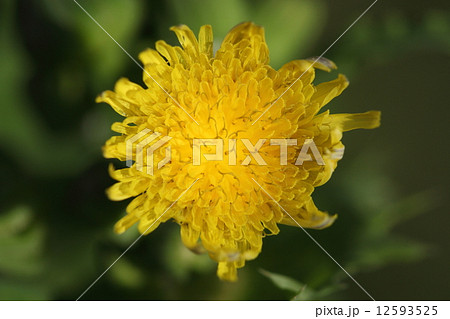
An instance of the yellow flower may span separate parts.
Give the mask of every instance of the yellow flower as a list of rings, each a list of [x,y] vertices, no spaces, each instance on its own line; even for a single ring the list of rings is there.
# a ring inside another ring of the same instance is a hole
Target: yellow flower
[[[332,224],[336,217],[318,210],[311,197],[314,188],[328,181],[342,155],[344,147],[340,140],[343,132],[360,128],[374,128],[379,126],[380,113],[375,111],[358,114],[331,114],[322,108],[349,85],[343,74],[333,81],[314,85],[315,69],[329,71],[336,66],[330,60],[295,60],[276,70],[269,66],[269,51],[265,41],[263,28],[252,23],[242,23],[228,33],[218,50],[214,55],[212,28],[208,25],[201,27],[198,37],[185,25],[172,27],[182,47],[172,46],[163,41],[156,42],[156,50],[148,49],[139,55],[145,69],[143,77],[146,89],[124,78],[117,82],[114,92],[107,91],[97,98],[97,102],[105,102],[126,119],[112,125],[112,130],[120,134],[109,139],[103,149],[105,157],[127,161],[127,142],[143,142],[145,129],[171,138],[166,145],[155,150],[152,157],[142,150],[132,147],[132,156],[142,156],[142,162],[123,169],[110,168],[110,175],[119,182],[108,189],[107,194],[111,200],[122,200],[133,197],[127,208],[127,214],[115,225],[115,231],[120,234],[137,222],[139,231],[146,234],[152,232],[161,223],[173,219],[180,225],[182,242],[193,251],[202,246],[218,264],[217,274],[222,279],[232,281],[237,280],[237,268],[243,267],[246,261],[256,258],[262,249],[262,237],[279,232],[278,223],[320,229]],[[207,160],[204,155],[221,151],[219,146],[202,146],[200,164],[193,161],[193,139],[222,139],[224,148],[223,160]],[[306,140],[313,140],[323,161],[306,160],[299,165],[295,163]],[[295,139],[297,144],[288,146],[284,165],[280,160],[282,146],[269,143],[269,139]],[[142,168],[161,162],[167,155],[168,145],[172,153],[170,162],[150,174]],[[262,138],[264,143],[258,148],[257,144]],[[253,145],[258,152],[251,153]],[[291,215],[286,215],[279,205]],[[264,164],[256,159],[262,157]]]

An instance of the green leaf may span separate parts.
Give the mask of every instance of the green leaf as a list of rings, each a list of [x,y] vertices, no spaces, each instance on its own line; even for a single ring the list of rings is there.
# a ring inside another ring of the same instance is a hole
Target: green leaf
[[[287,276],[275,273],[270,272],[263,269],[260,269],[260,273],[271,280],[278,288],[296,293],[297,293],[306,287],[305,285],[301,283],[294,279]]]
[[[294,301],[317,300],[323,300],[328,298],[337,291],[342,290],[344,286],[339,281],[330,286],[325,287],[319,290],[315,290],[310,288],[296,280],[290,277],[260,269],[260,273],[270,279],[278,288],[289,291],[296,294],[290,299]]]
[[[344,284],[337,283],[336,284],[332,286],[328,286],[322,289],[317,291],[310,288],[306,287],[291,299],[293,301],[303,301],[320,300],[324,300],[329,299],[332,295],[341,290],[344,288]]]

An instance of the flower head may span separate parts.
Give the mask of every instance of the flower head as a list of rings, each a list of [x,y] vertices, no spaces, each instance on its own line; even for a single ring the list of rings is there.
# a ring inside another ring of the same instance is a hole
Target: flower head
[[[336,66],[329,60],[295,60],[276,70],[269,66],[269,51],[265,41],[263,28],[252,23],[243,23],[231,29],[218,50],[214,55],[212,29],[208,25],[201,27],[198,39],[186,25],[172,27],[182,46],[171,46],[163,41],[156,42],[156,50],[148,49],[138,56],[144,65],[144,88],[123,78],[118,81],[114,91],[107,91],[97,98],[97,102],[105,102],[126,119],[112,125],[112,130],[120,134],[109,139],[103,149],[105,157],[127,161],[127,142],[133,141],[144,146],[130,149],[134,157],[142,156],[142,162],[123,169],[110,168],[110,175],[119,182],[108,189],[107,194],[112,201],[133,198],[127,208],[127,214],[115,225],[115,231],[121,233],[137,222],[141,233],[149,234],[162,223],[172,219],[180,225],[182,242],[189,248],[195,249],[201,244],[218,264],[217,274],[222,280],[237,280],[237,268],[243,267],[246,261],[256,258],[262,249],[262,240],[266,235],[279,233],[278,223],[320,229],[331,225],[336,217],[321,211],[315,206],[311,196],[315,188],[327,182],[343,153],[342,132],[360,128],[376,128],[379,124],[380,113],[374,111],[358,114],[331,114],[322,108],[349,85],[343,74],[333,81],[314,85],[315,69],[329,71]],[[167,147],[155,148],[151,157],[144,150],[156,142],[144,143],[144,129],[170,138],[171,160],[151,174],[142,169],[167,159]],[[298,161],[304,142],[313,140],[321,159]],[[194,145],[196,139],[222,140],[219,144]],[[205,154],[219,153],[224,147],[222,160],[206,160]],[[200,162],[195,163],[195,147],[201,148]],[[284,145],[270,142],[283,139],[296,142]],[[285,156],[285,162],[280,160],[280,154]],[[289,217],[280,207],[289,212]]]

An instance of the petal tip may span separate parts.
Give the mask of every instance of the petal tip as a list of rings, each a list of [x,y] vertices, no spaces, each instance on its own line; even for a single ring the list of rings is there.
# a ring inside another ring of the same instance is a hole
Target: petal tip
[[[336,64],[332,61],[326,58],[320,56],[318,57],[311,57],[305,60],[312,62],[313,62],[313,66],[319,69],[329,72],[332,70],[337,69],[337,68]]]

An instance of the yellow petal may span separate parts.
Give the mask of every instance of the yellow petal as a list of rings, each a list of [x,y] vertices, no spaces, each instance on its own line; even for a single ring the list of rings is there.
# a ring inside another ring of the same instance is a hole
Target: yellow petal
[[[338,78],[334,80],[328,82],[322,83],[316,86],[316,92],[312,95],[311,100],[318,103],[320,108],[328,103],[333,99],[341,94],[344,89],[350,84],[347,79],[344,75],[340,74]]]
[[[179,57],[174,47],[171,46],[164,41],[162,40],[156,42],[155,46],[158,52],[167,59],[171,66],[179,62]]]
[[[190,28],[188,26],[184,25],[179,25],[170,28],[171,31],[175,32],[176,35],[180,43],[184,49],[185,50],[189,53],[197,55],[199,50],[199,44],[194,34]]]
[[[133,215],[127,215],[121,219],[116,223],[114,227],[114,231],[119,234],[121,234],[124,232],[139,220],[138,218]]]
[[[200,28],[198,39],[200,52],[205,54],[210,58],[214,57],[213,56],[213,36],[212,27],[209,25],[205,25]]]
[[[148,187],[148,183],[147,179],[143,178],[137,178],[130,181],[115,183],[114,185],[107,189],[107,195],[110,200],[119,201],[132,197],[136,196],[144,192],[147,187]]]
[[[181,224],[180,226],[180,230],[181,238],[185,246],[189,248],[193,248],[197,246],[198,241],[200,234],[200,232],[195,230],[188,224]]]
[[[139,54],[139,58],[145,66],[145,65],[149,64],[154,65],[152,64],[163,65],[167,65],[167,60],[166,62],[159,52],[153,49],[147,49]]]
[[[308,59],[305,60],[312,62],[313,63],[313,67],[315,68],[329,72],[333,69],[337,69],[337,67],[334,62],[330,60],[323,57],[312,57]]]
[[[103,102],[107,103],[118,113],[123,116],[145,115],[140,109],[139,106],[139,101],[136,100],[136,94],[143,91],[142,87],[132,82],[125,78],[121,78],[116,84],[114,90],[116,91],[106,91],[96,98],[97,103]]]
[[[321,229],[331,226],[337,217],[337,215],[329,215],[328,213],[318,210],[311,198],[304,207],[295,212],[289,212],[288,210],[289,215],[284,216],[281,223],[292,226],[300,226],[304,228]]]
[[[239,42],[244,39],[249,39],[256,35],[259,35],[264,38],[264,31],[263,27],[253,24],[255,23],[249,22],[245,22],[236,26],[232,29],[228,33],[223,41],[223,45],[224,44],[228,43],[235,44]]]
[[[336,114],[330,115],[333,124],[338,128],[344,132],[356,129],[371,129],[379,127],[380,125],[381,112],[377,111],[369,111],[364,113],[350,114]]]
[[[233,281],[231,282],[237,281],[237,270],[234,262],[219,262],[218,264],[217,275],[220,279],[228,281]]]

